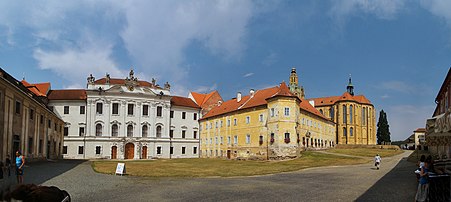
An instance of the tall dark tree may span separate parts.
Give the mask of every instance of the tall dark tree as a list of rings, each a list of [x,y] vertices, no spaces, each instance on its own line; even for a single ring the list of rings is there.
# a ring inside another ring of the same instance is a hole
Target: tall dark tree
[[[377,126],[377,143],[380,144],[384,142],[391,142],[390,137],[389,125],[388,122],[386,113],[382,110],[380,111],[379,120]]]

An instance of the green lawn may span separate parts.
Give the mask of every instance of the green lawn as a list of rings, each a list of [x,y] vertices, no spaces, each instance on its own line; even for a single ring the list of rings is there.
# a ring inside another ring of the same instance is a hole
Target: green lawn
[[[308,151],[303,153],[302,157],[297,159],[282,161],[243,161],[219,159],[206,159],[202,158],[198,159],[171,159],[149,160],[125,161],[127,175],[153,177],[207,177],[218,176],[222,177],[259,175],[284,172],[294,171],[312,167],[340,165],[348,165],[359,164],[368,162],[368,159],[356,157],[347,157]],[[114,161],[105,160],[101,161],[92,161],[92,167],[96,172],[108,174],[114,174],[118,162],[125,162],[123,161]]]
[[[404,152],[403,150],[386,149],[366,148],[353,148],[351,149],[332,149],[328,150],[328,152],[335,153],[350,155],[356,156],[367,157],[373,157],[377,154],[378,154],[382,157],[380,158],[389,157],[400,154]]]

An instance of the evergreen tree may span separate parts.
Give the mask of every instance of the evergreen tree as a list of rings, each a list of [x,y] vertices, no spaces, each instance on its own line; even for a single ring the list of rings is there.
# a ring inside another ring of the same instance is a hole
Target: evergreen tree
[[[378,127],[377,132],[377,144],[381,144],[383,142],[391,142],[390,137],[389,125],[388,122],[386,113],[382,110],[380,111],[379,120],[377,126]]]

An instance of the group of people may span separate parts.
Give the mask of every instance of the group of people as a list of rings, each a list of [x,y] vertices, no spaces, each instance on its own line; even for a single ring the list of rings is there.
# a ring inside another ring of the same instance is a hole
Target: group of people
[[[17,151],[16,153],[15,164],[15,173],[18,185],[23,183],[23,177],[25,161],[25,157],[22,155],[20,151]],[[4,161],[0,161],[0,179],[8,178],[11,177],[11,172],[13,165],[12,163],[9,155],[8,154],[4,163],[2,162]]]

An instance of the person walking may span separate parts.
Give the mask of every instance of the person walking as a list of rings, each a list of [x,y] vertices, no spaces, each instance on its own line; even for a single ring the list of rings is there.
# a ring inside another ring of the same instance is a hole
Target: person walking
[[[431,163],[432,163],[430,159],[427,159],[421,169],[420,173],[420,177],[416,195],[415,197],[415,201],[420,202],[426,201],[428,200],[429,184],[429,178],[428,180],[429,174],[429,170]]]
[[[378,171],[380,166],[381,160],[381,156],[380,158],[379,154],[376,154],[375,158],[374,159],[375,165],[377,169]]]
[[[17,183],[22,184],[23,182],[23,172],[25,161],[25,157],[20,153],[22,152],[18,151],[16,153],[16,169]]]

